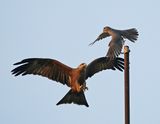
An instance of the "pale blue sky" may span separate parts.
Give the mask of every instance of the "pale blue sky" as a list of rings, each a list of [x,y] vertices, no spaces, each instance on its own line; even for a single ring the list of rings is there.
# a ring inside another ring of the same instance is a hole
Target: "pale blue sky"
[[[14,68],[13,63],[29,57],[41,57],[57,59],[62,62],[72,67],[75,67],[83,62],[88,63],[94,59],[105,55],[108,48],[107,46],[110,38],[105,39],[91,47],[88,46],[101,32],[104,26],[110,26],[119,29],[125,29],[134,27],[138,29],[140,35],[137,42],[134,44],[127,41],[126,44],[130,46],[131,53],[130,54],[131,104],[131,124],[160,124],[160,77],[159,65],[160,61],[159,51],[160,41],[158,37],[160,36],[160,5],[159,0],[133,0],[135,1],[123,0],[119,1],[113,0],[82,0],[78,1],[72,0],[68,0],[64,1],[60,0],[0,0],[0,55],[1,59],[0,80],[0,124],[72,124],[80,124],[84,123],[96,124],[100,123],[117,124],[124,124],[124,106],[123,91],[124,84],[123,73],[116,71],[104,71],[87,80],[87,84],[90,89],[85,93],[90,107],[86,108],[85,106],[67,105],[56,106],[56,103],[65,95],[69,88],[55,82],[39,76],[23,76],[15,77],[11,75],[10,71]]]

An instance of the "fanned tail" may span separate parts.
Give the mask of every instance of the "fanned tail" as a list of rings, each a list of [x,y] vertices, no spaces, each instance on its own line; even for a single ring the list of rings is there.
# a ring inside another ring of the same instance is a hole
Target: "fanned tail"
[[[74,103],[80,105],[85,105],[86,107],[90,107],[89,106],[86,99],[83,91],[79,92],[79,93],[71,91],[73,90],[71,89],[57,104],[55,105],[65,104],[69,103],[68,104]]]
[[[133,28],[132,29],[124,30],[123,29],[121,35],[125,38],[133,42],[135,42],[137,39],[139,34],[138,33],[137,29]]]

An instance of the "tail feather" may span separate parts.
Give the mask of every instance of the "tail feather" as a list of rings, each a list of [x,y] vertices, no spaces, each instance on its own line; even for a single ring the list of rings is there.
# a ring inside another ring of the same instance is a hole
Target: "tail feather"
[[[125,39],[126,38],[131,41],[134,42],[137,40],[139,34],[138,33],[137,29],[133,28],[132,29],[124,30],[122,31],[122,35]]]
[[[72,91],[72,89],[55,105],[66,104],[68,104],[66,103],[71,104],[72,103],[80,105],[85,105],[86,107],[90,107],[89,106],[86,99],[83,91],[82,91],[78,93]]]

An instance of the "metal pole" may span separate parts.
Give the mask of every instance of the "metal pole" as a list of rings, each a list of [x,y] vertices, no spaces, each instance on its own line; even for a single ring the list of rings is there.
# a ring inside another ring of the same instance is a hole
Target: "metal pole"
[[[129,80],[129,53],[130,51],[128,46],[124,46],[124,89],[125,103],[125,124],[130,124],[130,95]]]

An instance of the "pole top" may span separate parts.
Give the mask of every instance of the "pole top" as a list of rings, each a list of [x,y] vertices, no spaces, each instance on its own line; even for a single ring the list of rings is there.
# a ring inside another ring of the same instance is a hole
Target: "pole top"
[[[124,46],[124,54],[127,53],[131,52],[130,51],[129,46]]]

